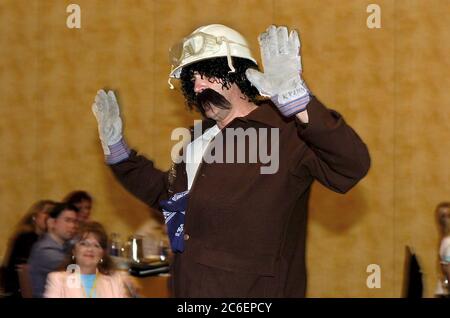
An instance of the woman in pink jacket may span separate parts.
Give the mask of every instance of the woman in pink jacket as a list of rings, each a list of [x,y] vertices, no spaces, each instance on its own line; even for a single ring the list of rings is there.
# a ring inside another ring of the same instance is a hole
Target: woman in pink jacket
[[[108,241],[107,235],[102,225],[93,221],[80,229],[77,241],[72,250],[73,254],[69,260],[62,266],[61,271],[50,273],[47,278],[47,282],[44,297],[51,298],[120,298],[131,297],[127,287],[127,279],[125,275],[118,272],[113,271],[112,261],[108,255],[107,251]]]

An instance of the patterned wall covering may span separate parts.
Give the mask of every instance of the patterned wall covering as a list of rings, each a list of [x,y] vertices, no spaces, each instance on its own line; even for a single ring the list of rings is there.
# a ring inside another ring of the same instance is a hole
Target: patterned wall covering
[[[368,144],[372,159],[372,167],[367,177],[346,195],[335,194],[318,185],[314,185],[310,209],[308,235],[308,295],[314,297],[400,297],[402,292],[404,252],[405,245],[414,246],[423,267],[427,296],[432,297],[437,276],[437,257],[438,235],[434,215],[434,205],[443,200],[450,200],[450,137],[450,89],[450,33],[446,24],[449,18],[449,0],[368,1],[298,0],[155,0],[119,1],[81,0],[73,1],[51,0],[2,0],[0,4],[0,185],[0,258],[4,254],[14,226],[32,203],[41,198],[61,199],[66,193],[75,189],[85,189],[95,196],[93,217],[106,225],[108,230],[131,235],[149,216],[149,209],[121,188],[104,164],[95,121],[90,109],[96,91],[103,87],[114,89],[118,94],[128,144],[156,161],[158,168],[169,168],[171,147],[176,143],[169,138],[173,128],[189,126],[199,116],[186,111],[180,92],[168,90],[167,75],[170,69],[167,53],[169,46],[199,26],[211,23],[223,23],[235,28],[248,38],[254,52],[259,56],[257,35],[271,24],[283,24],[300,30],[304,76],[311,90],[328,106],[339,111]],[[66,8],[72,2],[81,6],[81,29],[67,29],[66,24]],[[366,8],[371,2],[381,6],[382,28],[368,29]],[[366,284],[368,264],[380,264],[382,283],[380,289],[368,289]]]

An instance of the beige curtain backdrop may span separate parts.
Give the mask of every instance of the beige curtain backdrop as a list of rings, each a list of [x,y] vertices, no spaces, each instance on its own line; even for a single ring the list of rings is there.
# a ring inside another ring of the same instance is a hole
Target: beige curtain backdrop
[[[0,5],[0,218],[0,258],[4,255],[15,224],[34,201],[45,198],[60,200],[67,192],[77,189],[88,190],[95,198],[93,218],[105,224],[108,230],[128,235],[137,230],[149,217],[149,209],[121,188],[105,165],[97,134],[97,125],[90,108],[97,90],[109,87],[117,92],[124,121],[125,134],[129,145],[155,160],[158,168],[167,169],[170,163],[171,132],[175,127],[188,127],[198,115],[186,111],[181,94],[168,88],[167,75],[170,69],[167,54],[170,46],[199,26],[212,23],[223,23],[238,30],[248,39],[255,54],[259,57],[257,35],[271,24],[284,25],[300,30],[304,76],[310,88],[323,103],[343,114],[368,145],[372,158],[372,166],[368,176],[346,195],[335,194],[319,185],[314,186],[310,206],[307,253],[308,267],[308,297],[401,297],[403,284],[405,245],[413,246],[423,267],[426,297],[432,297],[436,283],[438,235],[434,212],[437,202],[450,199],[449,171],[450,143],[449,81],[450,61],[449,0],[347,1],[319,0],[149,0],[145,1],[55,0],[1,0]],[[66,8],[71,2],[81,6],[81,29],[66,28]],[[367,7],[372,2],[381,7],[381,29],[369,29],[366,25]],[[381,288],[369,289],[366,284],[368,264],[378,264],[381,269]]]

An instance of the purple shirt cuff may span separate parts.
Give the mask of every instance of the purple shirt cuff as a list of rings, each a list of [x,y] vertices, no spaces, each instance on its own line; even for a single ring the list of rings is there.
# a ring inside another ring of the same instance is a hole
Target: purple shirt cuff
[[[274,103],[279,109],[282,114],[286,117],[290,117],[297,114],[298,113],[305,110],[311,98],[312,97],[308,94],[301,97],[286,104],[280,105],[278,102],[278,98],[274,97],[272,100]]]
[[[110,151],[110,155],[106,155],[105,158],[106,163],[110,165],[118,163],[125,160],[129,157],[130,151],[123,137],[120,141],[113,145],[109,145],[108,147]]]

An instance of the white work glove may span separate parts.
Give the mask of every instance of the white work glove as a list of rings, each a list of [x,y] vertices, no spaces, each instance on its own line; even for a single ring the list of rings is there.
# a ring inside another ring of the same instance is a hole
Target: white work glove
[[[288,117],[296,114],[304,110],[310,99],[309,91],[301,77],[302,70],[300,52],[300,40],[297,32],[293,29],[288,35],[288,30],[285,26],[278,27],[271,25],[267,30],[258,37],[264,69],[264,73],[251,69],[246,69],[246,75],[248,79],[259,91],[261,95],[269,97],[279,109],[284,116]]]
[[[95,101],[92,106],[93,113],[98,123],[98,130],[103,150],[105,155],[110,155],[110,151],[108,146],[113,145],[120,141],[122,138],[122,121],[120,117],[119,107],[113,91],[108,91],[107,95],[104,90],[99,90],[95,98]]]

